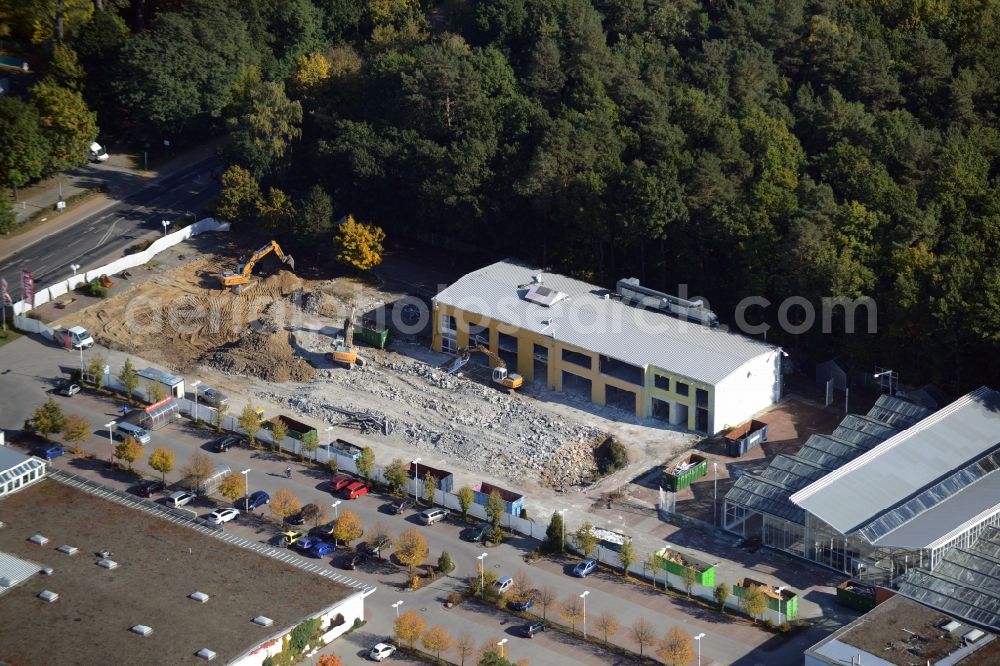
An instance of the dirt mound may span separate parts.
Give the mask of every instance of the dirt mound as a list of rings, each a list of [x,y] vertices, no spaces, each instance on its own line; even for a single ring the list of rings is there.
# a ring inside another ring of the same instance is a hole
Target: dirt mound
[[[236,341],[221,348],[207,352],[200,360],[211,367],[226,373],[249,377],[257,377],[266,381],[282,383],[290,381],[308,382],[315,376],[315,369],[294,353],[295,345],[293,334],[282,330],[276,325],[274,317],[275,303],[266,307],[257,321],[251,323]]]

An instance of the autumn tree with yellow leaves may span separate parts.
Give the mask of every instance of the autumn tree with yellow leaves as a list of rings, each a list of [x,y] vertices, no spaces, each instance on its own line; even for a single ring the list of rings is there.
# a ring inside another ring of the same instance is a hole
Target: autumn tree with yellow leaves
[[[349,214],[338,226],[334,239],[337,260],[360,270],[370,270],[381,263],[385,236],[384,230],[377,226],[358,222]]]

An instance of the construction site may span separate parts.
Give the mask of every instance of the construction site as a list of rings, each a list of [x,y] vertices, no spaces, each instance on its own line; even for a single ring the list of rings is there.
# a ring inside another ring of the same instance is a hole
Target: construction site
[[[223,275],[234,266],[232,254],[201,239],[195,249],[188,242],[164,252],[107,299],[95,301],[65,319],[90,331],[98,343],[228,389],[256,404],[273,405],[285,412],[349,428],[344,412],[362,412],[388,425],[375,435],[383,445],[398,448],[400,458],[420,449],[457,463],[466,469],[518,480],[526,491],[536,485],[563,490],[598,480],[594,448],[611,435],[627,447],[630,465],[615,475],[616,484],[691,446],[695,437],[611,407],[593,405],[583,398],[548,389],[543,383],[526,382],[515,391],[492,381],[488,355],[466,353],[464,357],[430,350],[430,323],[418,334],[392,335],[384,350],[367,344],[345,329],[345,321],[392,320],[392,308],[411,296],[385,287],[378,276],[303,279],[272,258],[259,262],[240,289],[222,283]]]

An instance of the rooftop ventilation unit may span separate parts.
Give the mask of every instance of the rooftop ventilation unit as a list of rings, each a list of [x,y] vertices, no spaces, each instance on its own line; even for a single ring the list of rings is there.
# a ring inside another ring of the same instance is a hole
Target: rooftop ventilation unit
[[[44,545],[48,543],[49,539],[39,534],[36,534],[29,538],[29,541],[38,545]]]
[[[53,569],[49,567],[45,567],[40,570],[40,572],[44,575],[49,576],[53,574],[54,573]]]
[[[118,563],[112,560],[108,559],[102,559],[97,562],[97,565],[110,570],[114,569],[118,567]]]
[[[195,653],[196,656],[206,661],[213,661],[216,657],[216,652],[213,651],[207,648],[203,648]]]
[[[135,625],[130,628],[130,631],[141,636],[146,637],[150,636],[153,632],[152,628],[148,626],[139,624],[140,625]]]
[[[48,590],[44,590],[37,595],[41,600],[51,603],[57,601],[59,597],[59,594]]]
[[[943,625],[942,628],[945,631],[949,633],[953,633],[963,626],[962,624],[956,621],[952,620]]]
[[[567,294],[545,286],[539,283],[535,283],[527,291],[524,297],[527,301],[547,307],[549,307],[562,300],[567,298]]]
[[[195,591],[189,595],[189,599],[190,598],[201,603],[206,603],[209,599],[209,595],[199,591]]]
[[[986,634],[981,630],[975,629],[970,631],[963,636],[964,640],[969,643],[973,643],[983,637]]]
[[[624,302],[668,313],[682,319],[710,327],[718,327],[718,317],[710,310],[704,307],[702,300],[692,301],[673,296],[642,286],[638,278],[619,279],[616,286],[617,292]]]
[[[68,545],[63,545],[59,547],[58,546],[57,550],[68,555],[74,555],[80,550],[76,547]]]
[[[254,618],[253,622],[259,625],[264,627],[268,627],[272,625],[273,621],[271,618],[261,615]]]

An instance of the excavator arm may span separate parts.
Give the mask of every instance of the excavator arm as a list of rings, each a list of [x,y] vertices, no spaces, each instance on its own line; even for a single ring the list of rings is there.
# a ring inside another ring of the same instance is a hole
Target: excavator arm
[[[482,353],[488,357],[494,364],[494,367],[506,368],[506,364],[504,360],[496,354],[492,352],[489,348],[481,344],[459,349],[456,355],[463,359],[467,360],[471,354],[477,352]]]
[[[258,250],[244,263],[239,264],[235,273],[226,271],[219,277],[223,287],[230,287],[239,288],[248,283],[254,267],[257,262],[272,252],[294,272],[295,265],[293,257],[284,253],[276,241],[272,240]]]

